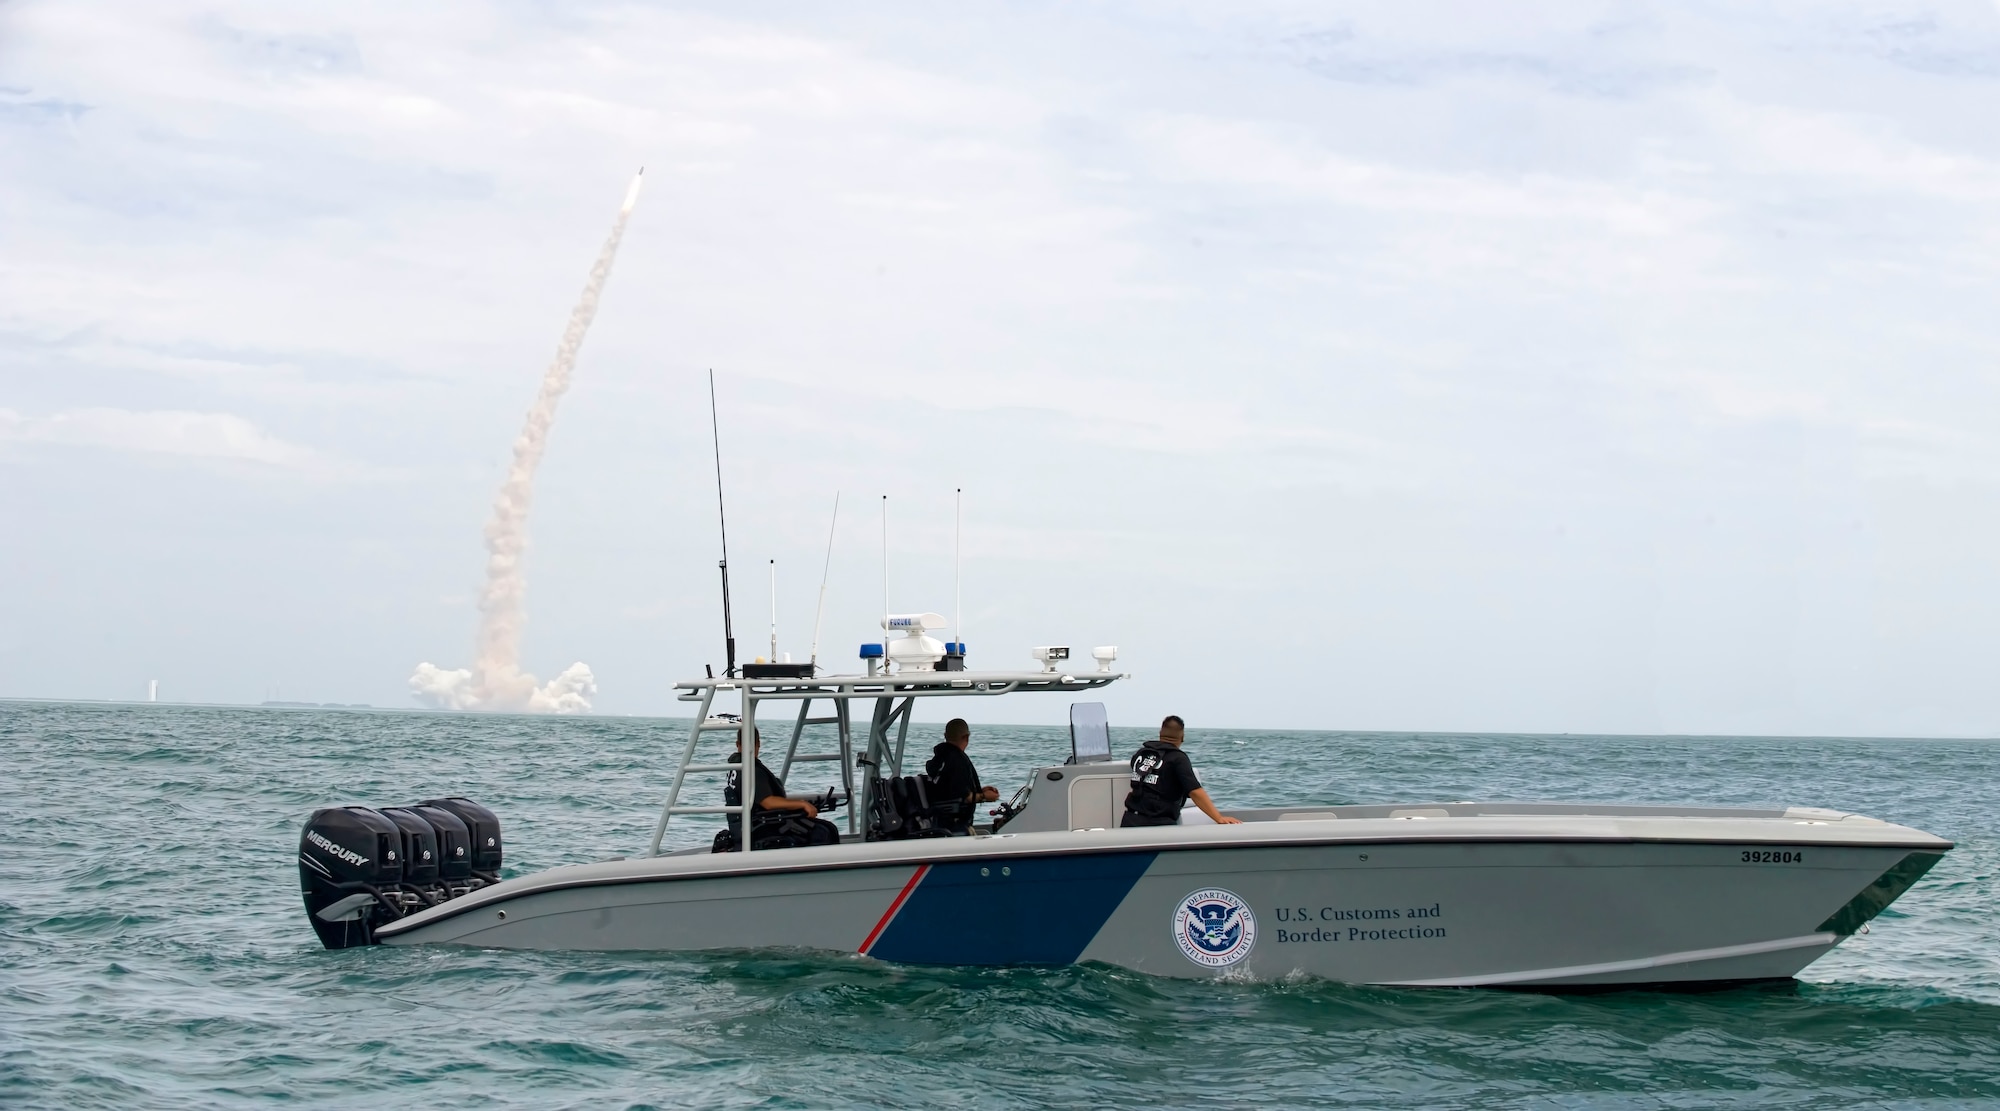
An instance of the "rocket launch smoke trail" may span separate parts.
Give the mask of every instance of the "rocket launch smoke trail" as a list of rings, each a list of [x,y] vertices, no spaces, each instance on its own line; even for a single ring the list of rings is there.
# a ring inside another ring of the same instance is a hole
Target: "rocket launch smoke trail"
[[[488,554],[487,579],[479,599],[480,620],[473,668],[448,671],[421,663],[411,681],[412,690],[425,702],[457,709],[526,710],[577,712],[587,710],[597,687],[588,666],[578,662],[543,687],[520,667],[520,645],[525,622],[523,561],[535,474],[543,458],[558,404],[570,385],[580,350],[593,320],[643,181],[643,167],[632,181],[614,225],[597,258],[513,449],[509,471],[496,497],[492,517],[484,532]]]

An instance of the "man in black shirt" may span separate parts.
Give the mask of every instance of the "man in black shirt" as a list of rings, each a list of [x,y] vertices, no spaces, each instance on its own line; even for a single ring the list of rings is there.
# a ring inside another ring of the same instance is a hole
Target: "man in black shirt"
[[[957,806],[956,814],[949,824],[958,832],[968,831],[978,803],[997,801],[999,789],[981,784],[976,768],[966,753],[970,735],[968,722],[960,718],[951,720],[945,727],[944,741],[935,746],[933,755],[926,765],[926,771],[935,785],[934,796],[935,803]]]
[[[755,811],[762,812],[793,810],[803,812],[807,819],[817,818],[818,808],[808,801],[791,799],[786,794],[783,782],[760,759],[755,759],[753,794]],[[742,795],[739,770],[731,770],[728,775],[724,791],[725,805],[741,805]],[[739,737],[736,752],[729,757],[729,763],[741,763],[741,746]],[[753,730],[753,746],[761,748],[761,733]]]
[[[1184,721],[1178,715],[1170,715],[1163,720],[1158,738],[1145,743],[1131,758],[1131,786],[1121,823],[1121,828],[1173,825],[1178,824],[1184,803],[1191,798],[1205,815],[1218,824],[1240,824],[1240,820],[1220,814],[1197,778],[1189,758],[1181,751],[1185,730]]]
[[[818,807],[810,801],[788,798],[782,780],[753,755],[754,766],[752,790],[752,849],[837,845],[840,841],[839,829],[831,823],[818,818]],[[727,826],[715,836],[712,852],[741,851],[740,820],[731,815]],[[741,768],[729,771],[724,790],[725,804],[732,806],[742,805]],[[736,750],[728,759],[731,764],[742,764],[740,736]],[[753,735],[753,743],[760,748],[761,737]]]

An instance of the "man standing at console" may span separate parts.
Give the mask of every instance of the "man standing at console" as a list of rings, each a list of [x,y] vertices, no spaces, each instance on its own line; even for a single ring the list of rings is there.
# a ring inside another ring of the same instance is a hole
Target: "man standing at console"
[[[1185,736],[1184,722],[1178,715],[1169,715],[1163,720],[1158,738],[1146,742],[1131,758],[1131,785],[1120,826],[1124,828],[1174,825],[1179,823],[1181,810],[1187,800],[1192,799],[1203,813],[1218,824],[1240,824],[1240,820],[1220,813],[1197,778],[1190,760],[1181,749]]]

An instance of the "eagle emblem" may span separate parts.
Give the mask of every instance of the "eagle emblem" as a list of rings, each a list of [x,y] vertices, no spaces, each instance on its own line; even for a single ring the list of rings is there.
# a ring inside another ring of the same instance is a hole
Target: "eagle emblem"
[[[1192,893],[1180,900],[1174,915],[1174,932],[1177,946],[1190,961],[1208,967],[1226,967],[1247,958],[1255,943],[1256,931],[1254,915],[1248,904],[1234,893],[1223,889],[1204,889]]]

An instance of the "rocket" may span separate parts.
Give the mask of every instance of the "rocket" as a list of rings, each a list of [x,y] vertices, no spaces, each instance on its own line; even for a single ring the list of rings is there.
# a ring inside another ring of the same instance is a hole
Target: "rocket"
[[[641,167],[631,183],[625,196],[621,210],[621,216],[629,214],[635,206],[643,181],[643,167]]]

